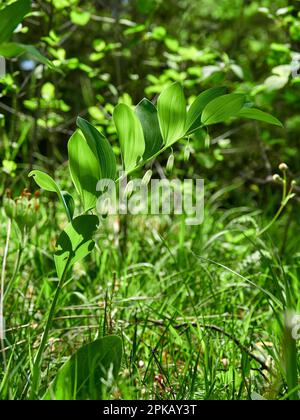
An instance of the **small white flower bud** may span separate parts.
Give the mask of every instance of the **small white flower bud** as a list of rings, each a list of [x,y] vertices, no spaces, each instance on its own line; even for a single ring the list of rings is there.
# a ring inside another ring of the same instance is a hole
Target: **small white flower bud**
[[[152,175],[152,171],[150,168],[145,174],[142,179],[142,184],[147,186],[149,183],[151,179]]]
[[[285,163],[281,163],[279,166],[280,171],[284,172],[288,170],[288,167]]]
[[[140,360],[138,363],[138,367],[141,368],[143,368],[145,364],[143,360]]]
[[[129,181],[126,186],[124,191],[123,196],[124,200],[125,198],[129,199],[132,194],[134,188],[134,184],[133,181]]]
[[[174,155],[173,153],[169,156],[166,166],[166,171],[169,173],[171,173],[174,165]]]
[[[191,148],[189,144],[187,144],[184,151],[184,160],[187,161],[189,160],[191,152]]]

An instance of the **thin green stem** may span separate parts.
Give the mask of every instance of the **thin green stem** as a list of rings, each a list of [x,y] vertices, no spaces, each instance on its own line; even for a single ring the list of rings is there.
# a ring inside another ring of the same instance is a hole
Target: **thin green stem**
[[[13,286],[17,277],[20,267],[23,254],[23,252],[25,248],[26,241],[24,239],[19,245],[16,262],[14,268],[13,274],[11,280],[7,286],[7,287],[4,294],[4,302],[6,301],[7,297]]]
[[[282,201],[283,203],[286,197],[287,184],[287,180],[286,171],[284,171],[283,176],[284,174],[283,181],[283,188]]]
[[[49,332],[52,326],[53,321],[59,296],[65,282],[67,275],[70,262],[70,256],[66,265],[61,278],[56,289],[54,297],[51,305],[46,324],[38,351],[34,359],[32,371],[33,372],[32,377],[32,382],[30,394],[29,398],[32,399],[36,398],[37,392],[39,386],[40,378],[41,367],[43,355],[46,345],[48,341]]]
[[[283,188],[282,195],[281,204],[278,210],[273,218],[265,228],[258,232],[258,236],[259,236],[266,232],[276,221],[286,206],[288,202],[293,196],[292,192],[293,188],[293,184],[291,184],[291,186],[288,192],[287,191],[287,179],[286,174],[284,171]]]
[[[4,369],[6,370],[6,358],[4,342],[5,331],[4,320],[4,295],[5,277],[6,267],[8,252],[10,238],[11,232],[11,226],[12,222],[10,218],[8,219],[7,230],[6,241],[3,258],[1,276],[1,280],[0,303],[0,335],[1,347],[3,358]]]
[[[259,236],[266,232],[276,221],[284,209],[285,207],[285,205],[281,205],[277,212],[273,218],[265,228],[258,232],[258,236]]]
[[[118,182],[126,176],[127,176],[144,166],[146,164],[154,159],[162,153],[169,148],[175,143],[180,140],[185,138],[186,137],[181,137],[183,138],[178,139],[167,145],[166,145],[153,155],[147,159],[142,161],[142,162],[132,169],[126,172],[114,182]]]

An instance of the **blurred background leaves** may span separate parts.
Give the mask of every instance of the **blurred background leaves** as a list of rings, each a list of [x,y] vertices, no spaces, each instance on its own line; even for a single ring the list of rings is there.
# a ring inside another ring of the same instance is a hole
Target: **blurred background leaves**
[[[1,190],[11,183],[11,177],[23,177],[24,162],[29,162],[30,170],[34,160],[45,160],[50,170],[55,162],[65,160],[67,140],[75,127],[78,114],[96,124],[110,140],[118,153],[115,128],[111,119],[113,107],[120,101],[130,106],[137,103],[145,96],[152,101],[168,83],[182,81],[190,103],[202,90],[221,84],[226,85],[231,92],[246,93],[248,101],[272,113],[285,123],[286,131],[254,123],[238,123],[223,142],[227,128],[221,125],[212,129],[211,137],[219,139],[212,142],[209,152],[202,148],[202,133],[195,133],[191,143],[198,152],[192,159],[211,177],[217,177],[220,171],[223,181],[230,180],[233,165],[243,179],[253,180],[258,174],[263,180],[269,173],[274,161],[285,160],[298,172],[297,152],[299,132],[298,100],[300,87],[297,66],[300,36],[299,13],[299,2],[263,1],[167,0],[116,0],[110,1],[49,0],[33,1],[31,11],[14,33],[12,41],[27,45],[34,45],[59,71],[54,71],[28,53],[8,60],[6,76],[0,79],[1,92],[0,96],[0,153],[2,165]]]

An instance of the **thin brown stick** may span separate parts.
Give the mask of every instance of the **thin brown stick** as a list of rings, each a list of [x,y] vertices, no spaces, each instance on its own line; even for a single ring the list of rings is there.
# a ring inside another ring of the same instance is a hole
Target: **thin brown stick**
[[[235,343],[239,347],[241,351],[245,352],[248,356],[260,364],[262,369],[270,371],[270,367],[260,358],[254,354],[234,336],[223,329],[213,324],[201,324],[197,322],[193,322],[189,323],[184,321],[183,323],[172,325],[173,329],[179,329],[188,327],[192,326],[193,327],[199,327],[203,329],[211,330],[219,333],[227,337]],[[165,324],[165,322],[161,320],[148,319],[148,322],[163,327]]]

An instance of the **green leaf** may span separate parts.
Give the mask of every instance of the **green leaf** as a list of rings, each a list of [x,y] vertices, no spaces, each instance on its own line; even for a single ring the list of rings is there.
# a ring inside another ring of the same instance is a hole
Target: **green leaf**
[[[28,54],[30,57],[54,70],[60,71],[52,64],[52,62],[40,53],[40,51],[33,46],[32,45],[16,44],[23,48],[24,52]]]
[[[187,134],[190,134],[197,130],[201,125],[201,114],[207,104],[214,99],[226,93],[226,87],[221,86],[221,87],[212,88],[204,91],[198,96],[192,104],[188,111],[185,129]]]
[[[126,171],[130,171],[136,167],[139,161],[142,157],[144,153],[145,149],[145,143],[143,131],[142,126],[139,120],[132,109],[128,106],[124,104],[120,104],[115,107],[113,114],[114,121],[116,126],[120,141],[121,149],[124,163]]]
[[[61,190],[51,176],[44,172],[39,170],[34,170],[29,173],[28,177],[33,177],[38,186],[47,191],[56,192],[59,198],[63,205],[69,221],[71,221],[73,216],[74,210],[74,201],[72,197],[66,192]]]
[[[13,32],[21,21],[22,21],[25,15],[30,12],[31,6],[31,0],[19,0],[0,10],[0,25],[1,29],[0,34],[0,44],[8,40],[11,36]]]
[[[276,118],[270,114],[255,108],[243,108],[238,112],[237,117],[252,119],[261,121],[278,126],[283,127],[283,124]]]
[[[166,146],[170,145],[184,136],[185,132],[186,114],[186,102],[183,91],[182,85],[178,82],[176,82],[165,89],[161,94],[158,99],[158,114],[159,122],[163,139]]]
[[[77,121],[77,125],[81,130],[89,146],[98,160],[100,168],[101,174],[101,179],[111,179],[115,180],[116,176],[116,161],[115,156],[111,147],[108,141],[105,136],[94,127],[94,126],[84,119],[78,116]]]
[[[226,121],[231,117],[236,116],[242,107],[245,102],[245,96],[241,94],[227,94],[218,97],[209,102],[205,107],[202,113],[201,122],[205,125],[209,125]]]
[[[74,213],[75,209],[75,203],[72,195],[66,191],[61,191],[62,195],[68,209],[69,214],[70,214],[71,219],[68,219],[71,221],[73,218]]]
[[[161,148],[163,144],[163,140],[161,135],[156,107],[148,100],[145,97],[136,107],[135,111],[141,123],[143,130],[145,142],[145,151],[143,157],[144,161],[150,158],[158,152]]]
[[[57,249],[54,258],[58,277],[61,278],[65,270],[69,270],[74,264],[76,262],[82,259],[90,253],[94,247],[95,244],[92,237],[97,228],[99,221],[98,217],[94,215],[81,215],[72,220],[60,235],[57,242]]]
[[[98,195],[96,189],[97,183],[101,178],[101,170],[97,158],[85,140],[82,134],[77,130],[70,139],[68,143],[69,167],[72,180],[77,191],[81,199],[85,212],[95,207]]]
[[[70,14],[70,17],[73,24],[80,26],[85,26],[89,21],[91,17],[91,15],[90,13],[86,11],[72,10]]]
[[[34,60],[43,64],[54,70],[58,70],[52,63],[52,62],[40,53],[34,46],[30,45],[26,45],[18,43],[14,43],[12,42],[10,43],[5,43],[1,45],[0,46],[0,55],[1,55],[6,58],[12,58],[20,56],[24,54],[26,54]]]
[[[111,379],[111,374],[114,380],[117,376],[120,368],[122,356],[122,341],[120,337],[114,336],[106,336],[91,343],[84,345],[75,353],[71,357],[61,368],[58,372],[54,381],[50,386],[43,399],[48,400],[101,400],[105,395],[106,382]]]
[[[146,27],[144,24],[138,24],[134,26],[127,29],[123,32],[125,36],[126,36],[142,32],[143,31],[147,28]]]

